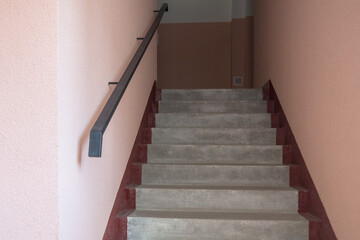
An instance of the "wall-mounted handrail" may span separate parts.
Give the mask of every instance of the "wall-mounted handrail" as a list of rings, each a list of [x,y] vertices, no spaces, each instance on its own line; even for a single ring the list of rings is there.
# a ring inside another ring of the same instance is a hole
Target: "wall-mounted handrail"
[[[152,25],[146,35],[142,42],[128,66],[117,84],[117,85],[99,116],[90,132],[89,157],[101,157],[102,147],[102,143],[103,135],[118,105],[130,81],[140,62],[158,27],[160,23],[165,12],[168,11],[168,4],[164,3],[160,10],[156,11],[158,14]]]

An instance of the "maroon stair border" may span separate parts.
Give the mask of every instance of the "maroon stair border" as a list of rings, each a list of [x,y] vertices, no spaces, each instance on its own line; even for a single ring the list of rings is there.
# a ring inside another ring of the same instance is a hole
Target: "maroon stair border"
[[[147,144],[151,144],[151,128],[155,126],[155,115],[158,111],[158,102],[161,97],[161,90],[156,90],[156,82],[154,82],[143,116],[126,168],[115,200],[103,238],[103,240],[127,240],[127,218],[128,214],[135,210],[135,190],[132,186],[141,184],[141,163],[147,162]]]
[[[289,124],[271,81],[270,79],[263,87],[264,99],[268,101],[268,112],[272,114],[272,127],[277,128],[277,136],[276,140],[278,145],[283,145],[283,163],[290,166],[290,185],[295,188],[299,189],[299,212],[310,221],[310,226],[309,230],[310,240],[338,240],[333,230],[325,210],[309,172]],[[312,216],[316,216],[315,220]]]

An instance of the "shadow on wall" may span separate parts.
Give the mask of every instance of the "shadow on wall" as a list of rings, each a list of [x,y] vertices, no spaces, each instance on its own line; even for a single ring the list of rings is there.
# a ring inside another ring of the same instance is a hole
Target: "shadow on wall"
[[[110,82],[118,82],[128,65],[141,42],[142,41],[138,41],[136,47],[132,47],[132,49],[127,55],[121,54],[122,60],[119,62],[119,52],[122,52],[118,41],[119,35],[114,29],[121,28],[128,23],[118,21],[118,17],[114,14],[108,15],[107,13],[115,6],[110,2],[105,2],[100,4],[96,1],[87,1],[86,6],[87,10],[80,13],[79,19],[82,19],[83,26],[81,27],[86,32],[81,40],[82,49],[84,49],[82,60],[86,62],[88,72],[84,73],[86,79],[92,79],[93,81],[88,83],[100,87],[99,82],[101,80],[101,89]],[[90,118],[89,122],[83,130],[78,141],[77,148],[77,162],[79,167],[81,167],[82,160],[87,158],[89,143],[89,134],[91,130],[107,101],[111,95],[115,87],[109,85],[107,91],[93,91],[87,94],[85,101],[89,101],[92,106],[96,102],[95,95],[102,97],[102,100]],[[116,73],[108,73],[106,78],[103,77],[105,72],[109,72],[104,67],[108,66],[103,62],[115,65]],[[149,29],[152,23],[150,22],[144,25],[144,29]],[[134,38],[128,44],[130,47],[137,40]],[[106,43],[104,46],[104,36],[108,36],[105,38]],[[81,13],[85,15],[81,17]],[[94,81],[98,81],[95,85]]]
[[[108,87],[108,82],[119,81],[120,77],[129,63],[140,43],[136,38],[142,36],[148,29],[156,14],[152,12],[156,7],[156,0],[121,1],[115,0],[100,1],[96,0],[78,1],[65,0],[58,3],[58,112],[58,169],[58,187],[59,231],[60,239],[101,239],[103,235],[120,182],[128,160],[146,102],[147,98],[156,75],[156,45],[152,43],[140,66],[111,121],[104,136],[103,154],[101,159],[88,158],[89,132],[110,95],[113,87]]]

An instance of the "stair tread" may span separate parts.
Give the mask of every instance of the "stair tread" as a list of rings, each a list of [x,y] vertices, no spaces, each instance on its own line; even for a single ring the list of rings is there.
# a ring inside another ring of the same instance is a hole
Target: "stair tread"
[[[163,103],[200,103],[238,103],[236,104],[243,103],[261,103],[266,104],[266,101],[259,99],[256,99],[252,100],[161,100],[158,102]]]
[[[274,144],[266,144],[262,145],[258,144],[243,144],[231,143],[227,144],[221,143],[218,144],[214,143],[195,143],[189,142],[191,143],[168,143],[170,144],[162,143],[154,143],[150,145],[165,145],[182,146],[202,146],[200,147],[207,146],[232,146],[234,147],[239,146],[250,147],[254,146],[275,147],[282,147],[282,146]]]
[[[184,163],[178,163],[169,159],[153,159],[152,158],[151,163],[146,163],[148,164],[156,166],[158,165],[161,166],[199,166],[212,167],[210,166],[217,167],[215,166],[236,167],[280,167],[285,166],[283,167],[288,169],[289,165],[280,165],[277,163],[272,164],[272,163],[267,164],[261,163],[263,162],[249,164],[247,163],[244,164],[240,162],[240,163],[233,161],[222,163],[224,160],[222,159],[217,161],[213,160],[212,160],[208,162],[201,162],[197,163],[193,161],[184,161]],[[136,165],[144,165],[145,163],[133,163]]]
[[[262,92],[262,88],[247,88],[237,89],[219,88],[210,88],[212,89],[204,88],[188,89],[176,88],[165,88],[167,89],[162,89],[163,92],[202,92],[220,91],[225,92],[258,92],[258,91]]]
[[[220,144],[212,143],[207,144],[191,143],[150,143],[152,144],[148,144],[148,146],[191,146],[195,146],[204,147],[208,146],[209,147],[213,146],[217,147],[221,146],[228,147],[235,147],[254,148],[275,148],[282,149],[283,147],[282,145],[262,144],[264,145],[258,144],[230,144],[218,143]]]
[[[225,190],[223,191],[229,190],[233,190],[254,191],[287,191],[296,192],[299,190],[289,187],[291,186],[236,186],[228,185],[224,186],[212,185],[151,185],[141,184],[143,185],[132,186],[138,189],[161,189],[168,190],[166,189],[172,190],[176,189],[177,190]]]
[[[148,210],[136,210],[127,217],[132,218],[160,218],[183,219],[214,219],[237,220],[245,220],[282,221],[299,221],[304,222],[309,221],[298,213],[286,212],[262,212],[254,211],[250,212],[218,211],[214,210],[210,211],[170,211]]]
[[[231,115],[250,116],[269,116],[272,114],[270,113],[239,113],[235,112],[233,113],[229,112],[223,113],[212,112],[208,113],[200,112],[173,112],[169,113],[165,112],[161,112],[159,113],[155,113],[155,115],[180,115],[199,116],[227,116]]]
[[[200,127],[207,127],[212,128],[216,127],[221,128],[232,128],[236,127],[249,128],[260,128],[271,127],[271,114],[267,113],[257,113],[253,114],[237,113],[227,113],[223,114],[215,113],[204,113],[192,112],[188,113],[180,112],[173,113],[155,113],[155,119],[156,127],[176,127],[174,128],[185,127],[193,128]]]
[[[224,164],[219,162],[215,163],[170,163],[147,163],[146,163],[137,162],[132,164],[139,165],[167,166],[210,166],[218,166],[218,167],[222,166],[231,167],[231,166],[236,167],[279,167],[288,168],[289,166],[290,165],[276,164],[240,164],[226,163]]]
[[[231,113],[244,113],[242,114],[249,113],[267,113],[267,102],[263,101],[259,101],[254,101],[159,101],[159,112],[162,113]]]
[[[190,129],[195,130],[193,129],[204,130],[204,129],[207,130],[207,129],[214,130],[214,129],[221,130],[225,129],[228,130],[230,129],[235,130],[257,130],[261,131],[266,130],[271,130],[275,131],[277,129],[270,127],[260,127],[262,128],[256,127],[229,127],[225,128],[215,127],[154,127],[151,129],[163,129],[161,130],[168,129],[180,130],[184,129],[185,130]]]
[[[212,127],[201,128],[197,127],[185,126],[187,127],[182,126],[176,127],[177,126],[171,127],[167,127],[169,126],[164,127],[160,126],[155,126],[157,127],[153,129],[217,129],[221,130],[234,129],[254,129],[258,130],[265,129],[273,129],[273,128],[265,126],[263,127],[251,127],[253,126],[237,128],[232,127],[228,127],[224,126],[220,127],[216,126]]]
[[[175,144],[180,143],[193,144],[191,143],[214,144],[220,144],[225,145],[229,143],[232,144],[247,144],[249,145],[254,144],[258,145],[262,144],[269,145],[276,144],[276,128],[207,128],[172,128],[166,127],[168,128],[152,128],[152,142],[157,143],[171,143]]]
[[[295,239],[300,240],[309,239],[309,222],[316,218],[305,213],[298,213],[299,192],[306,190],[302,188],[293,188],[289,186],[289,165],[282,164],[284,147],[276,144],[277,129],[272,128],[272,114],[268,112],[268,102],[263,99],[263,89],[162,89],[161,99],[158,103],[158,113],[154,113],[156,127],[151,128],[151,144],[147,144],[146,151],[148,163],[134,163],[142,167],[141,180],[142,184],[125,186],[136,196],[136,210],[123,212],[119,217],[128,216],[128,238],[132,240],[151,239],[195,240],[199,239],[258,240],[262,239],[277,240]]]
[[[152,165],[160,165],[177,166],[175,165],[182,166],[232,166],[237,167],[235,166],[246,167],[287,167],[290,165],[282,165],[278,163],[273,163],[275,164],[269,163],[270,164],[260,163],[255,163],[251,164],[247,163],[242,163],[228,162],[222,163],[223,159],[222,160],[214,161],[214,160],[207,162],[202,162],[198,163],[194,162],[189,162],[189,161],[182,163],[167,161],[165,160],[167,159],[153,159],[151,160],[155,162],[142,163],[140,162],[133,163],[136,165],[143,165],[147,164]],[[161,160],[161,163],[160,161],[156,160]]]
[[[309,221],[316,222],[321,222],[321,220],[317,217],[310,213],[306,212],[299,212],[299,214]]]
[[[224,99],[227,100],[238,100],[259,99],[263,99],[262,89],[244,89],[240,90],[230,89],[163,89],[162,92],[162,98],[165,99],[175,100],[179,99],[184,100],[194,100],[192,99],[199,100],[203,99],[218,100]]]
[[[241,147],[248,148],[252,147],[259,148],[264,148],[269,147],[273,148],[275,147],[281,149],[283,148],[283,145],[275,145],[267,144],[269,145],[263,144],[264,145],[254,144],[250,145],[240,144],[202,144],[202,146],[210,146],[208,147],[215,146],[220,146]],[[181,144],[165,143],[152,143],[150,144],[145,144],[143,145],[152,146],[179,146],[177,145],[184,146],[197,146],[198,144],[189,143],[185,144]]]

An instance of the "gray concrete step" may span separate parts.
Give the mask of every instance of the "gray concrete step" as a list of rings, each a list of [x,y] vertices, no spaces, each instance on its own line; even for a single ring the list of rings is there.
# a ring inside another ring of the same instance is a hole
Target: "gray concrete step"
[[[223,114],[197,113],[160,113],[156,115],[156,127],[206,127],[229,128],[256,128],[254,127],[263,128],[271,128],[271,114],[264,113],[254,114],[229,114],[231,113]]]
[[[232,101],[253,100],[263,100],[263,89],[162,89],[162,100],[169,101]]]
[[[182,113],[267,113],[267,102],[263,101],[159,101],[159,113],[175,113],[177,112]]]
[[[282,186],[284,187],[289,186],[289,166],[281,165],[201,165],[189,165],[167,164],[142,164],[142,185],[195,185],[199,186],[203,185],[220,186]]]
[[[152,128],[152,143],[159,144],[159,143],[176,144],[220,144],[255,145],[276,145],[276,129],[268,128],[222,128]]]
[[[197,240],[201,239],[224,240],[309,240],[309,224],[306,219],[297,214],[289,213],[262,213],[250,212],[246,213],[238,212],[196,212],[174,211],[147,211],[137,210],[128,217],[128,240],[141,240],[145,239],[150,240]]]
[[[181,145],[159,144],[150,144],[148,147],[148,163],[181,163],[185,164],[190,163],[223,164],[282,164],[282,146],[272,145],[269,146],[263,145]]]
[[[148,163],[142,165],[142,186],[127,186],[136,190],[136,211],[129,215],[127,228],[129,240],[244,240],[309,240],[309,222],[298,214],[298,190],[289,187],[289,166],[282,165],[282,146],[276,146],[276,129],[271,128],[271,115],[267,113],[267,102],[263,100],[262,89],[227,90],[223,89],[205,90],[170,90],[162,90],[162,99],[159,103],[159,111],[156,115],[155,128],[152,129],[152,143],[147,147]]]
[[[298,191],[289,187],[252,187],[218,186],[167,186],[141,185],[136,188],[136,209],[141,210],[180,210],[223,211],[241,211],[245,212],[250,211],[277,212],[291,212],[296,213],[298,209]]]

